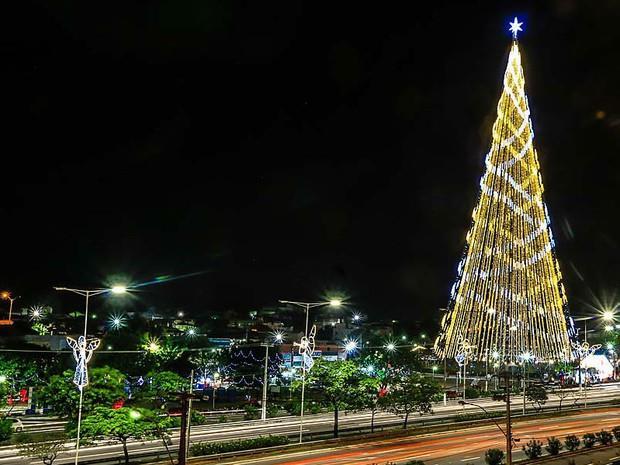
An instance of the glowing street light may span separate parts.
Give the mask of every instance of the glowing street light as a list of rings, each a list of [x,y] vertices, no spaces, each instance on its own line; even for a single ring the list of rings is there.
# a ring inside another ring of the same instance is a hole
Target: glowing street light
[[[347,340],[346,342],[345,340],[344,348],[347,354],[351,354],[358,350],[358,344],[356,340]]]
[[[196,330],[193,328],[191,328],[187,330],[187,336],[191,338],[195,337],[196,335]]]
[[[9,310],[9,314],[8,321],[12,321],[12,312],[13,304],[15,300],[19,299],[19,296],[15,297],[12,297],[10,292],[8,291],[3,291],[0,295],[0,297],[4,300],[8,300],[10,301]]]
[[[343,302],[339,299],[330,299],[329,301],[317,302],[303,302],[283,300],[278,301],[283,304],[288,304],[304,308],[305,312],[305,331],[303,340],[308,341],[309,319],[309,310],[316,307],[329,306],[336,308],[340,307]],[[299,443],[302,443],[303,439],[303,427],[304,411],[305,389],[306,365],[302,359],[302,382],[300,410]],[[307,354],[311,357],[313,354]]]
[[[602,314],[602,319],[607,322],[613,322],[615,318],[615,312],[611,310],[604,310]]]
[[[280,344],[283,342],[284,342],[285,336],[283,332],[279,331],[275,331],[272,335],[273,342]]]
[[[396,349],[396,345],[392,342],[390,342],[385,345],[385,349],[389,352],[394,352]]]
[[[98,340],[91,340],[89,345],[87,339],[89,300],[91,296],[113,293],[118,295],[127,292],[127,287],[120,285],[115,285],[110,288],[92,289],[77,289],[62,287],[54,287],[54,290],[70,292],[85,297],[84,326],[83,335],[76,341],[71,338],[67,339],[69,345],[79,343],[81,348],[80,352],[84,350],[84,345],[88,344],[88,348],[91,348],[90,356],[99,344]],[[75,452],[75,465],[79,465],[79,454],[82,410],[83,402],[83,396],[84,388],[86,384],[82,385],[78,384],[79,394],[78,413]],[[88,359],[81,356],[76,358],[78,365],[75,370],[81,369],[86,376]],[[88,379],[85,376],[79,379]],[[73,350],[75,351],[78,346]]]
[[[32,321],[39,321],[44,318],[46,314],[46,310],[45,307],[38,305],[34,305],[36,306],[33,306],[28,309],[29,319]]]
[[[117,295],[124,294],[127,292],[127,287],[123,285],[114,285],[110,290],[110,292]]]

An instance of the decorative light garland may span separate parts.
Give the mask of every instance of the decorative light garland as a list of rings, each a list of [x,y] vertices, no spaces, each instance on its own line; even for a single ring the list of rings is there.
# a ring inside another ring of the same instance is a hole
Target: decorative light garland
[[[485,158],[485,172],[481,179],[478,202],[472,214],[472,225],[467,235],[465,251],[457,269],[457,278],[452,288],[448,310],[442,320],[442,330],[435,343],[435,351],[442,358],[462,357],[462,339],[476,349],[465,357],[482,360],[490,353],[497,353],[505,362],[516,362],[521,354],[528,353],[538,360],[568,360],[572,358],[570,337],[574,332],[568,316],[566,296],[555,252],[548,211],[543,199],[544,191],[537,154],[533,146],[534,137],[528,103],[524,88],[525,83],[516,34],[521,26],[515,19],[512,30],[515,37],[510,53],[503,83],[503,91],[497,107],[497,118],[493,126],[491,147]]]

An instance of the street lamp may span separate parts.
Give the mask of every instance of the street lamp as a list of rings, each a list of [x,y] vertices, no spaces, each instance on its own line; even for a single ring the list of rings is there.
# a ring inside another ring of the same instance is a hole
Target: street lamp
[[[78,370],[82,371],[85,376],[87,368],[87,363],[92,353],[98,345],[98,340],[92,341],[87,347],[87,331],[88,319],[89,301],[90,297],[103,294],[112,293],[118,295],[126,293],[127,289],[125,286],[117,285],[111,288],[95,289],[75,289],[63,287],[53,287],[57,291],[64,291],[73,293],[85,297],[84,327],[83,336],[78,342],[79,346],[73,347],[74,351],[74,355],[78,364],[74,381],[77,385],[80,393],[79,398],[78,415],[75,456],[75,465],[79,464],[79,455],[81,423],[83,400],[83,391],[88,379],[78,375]]]
[[[604,321],[609,322],[613,322],[615,319],[615,312],[612,310],[604,310],[602,314],[602,317]]]
[[[14,301],[20,298],[19,296],[15,297],[12,297],[10,292],[6,291],[5,291],[0,294],[1,298],[5,300],[10,300],[8,321],[12,322],[12,313],[13,305]]]
[[[283,304],[288,304],[300,307],[305,310],[305,325],[304,340],[308,341],[309,310],[316,307],[329,306],[336,308],[340,307],[343,302],[339,299],[332,299],[328,301],[318,302],[303,302],[283,300],[278,301]],[[305,389],[306,367],[305,361],[302,356],[302,384],[300,418],[299,443],[302,443],[303,439],[303,425],[304,411]],[[311,357],[313,354],[307,354]]]

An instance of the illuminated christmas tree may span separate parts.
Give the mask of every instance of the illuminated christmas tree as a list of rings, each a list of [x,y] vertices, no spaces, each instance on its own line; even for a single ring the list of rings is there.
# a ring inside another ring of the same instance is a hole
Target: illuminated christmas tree
[[[457,271],[457,278],[452,288],[449,307],[442,321],[442,330],[435,343],[435,350],[440,357],[463,357],[461,347],[469,347],[468,357],[479,360],[492,359],[514,362],[526,359],[551,360],[569,360],[571,356],[567,302],[561,274],[554,250],[555,246],[548,213],[543,197],[543,186],[537,154],[533,146],[533,132],[528,102],[524,88],[524,77],[516,35],[521,25],[516,18],[510,27],[514,37],[503,82],[503,89],[497,108],[497,117],[493,126],[491,146],[485,161],[485,171],[481,179],[479,200],[472,214],[472,225],[466,237],[466,248]]]

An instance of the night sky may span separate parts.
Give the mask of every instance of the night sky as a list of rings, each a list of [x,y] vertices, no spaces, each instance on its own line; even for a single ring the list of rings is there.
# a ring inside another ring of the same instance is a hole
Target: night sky
[[[141,288],[139,305],[182,306],[201,315],[226,308],[247,311],[285,299],[314,300],[331,291],[347,294],[352,307],[377,318],[394,317],[408,321],[438,317],[437,307],[446,306],[476,199],[510,43],[507,23],[515,14],[526,20],[521,41],[528,92],[548,204],[572,313],[582,313],[595,296],[611,298],[620,278],[618,199],[620,160],[620,8],[615,1],[497,2],[267,2],[163,1],[106,3],[24,0],[2,16],[2,175],[0,193],[3,239],[0,285],[22,296],[23,304],[42,302],[65,308],[81,301],[54,295],[51,286],[102,286],[114,275],[142,284],[158,276],[201,275]]]

